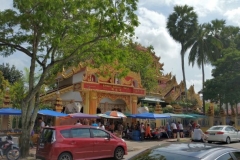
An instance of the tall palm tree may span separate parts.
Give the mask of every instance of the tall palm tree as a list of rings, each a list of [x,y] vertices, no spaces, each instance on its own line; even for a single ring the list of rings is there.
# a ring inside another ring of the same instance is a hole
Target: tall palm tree
[[[167,27],[169,33],[175,41],[179,42],[181,45],[181,49],[180,53],[181,57],[181,62],[182,68],[183,80],[185,87],[185,97],[187,100],[187,90],[185,74],[184,63],[184,58],[186,50],[193,44],[186,43],[188,42],[188,41],[194,34],[197,29],[198,25],[198,17],[196,13],[195,11],[194,13],[193,7],[190,7],[186,5],[182,6],[178,6],[178,5],[174,7],[174,12],[168,16]]]
[[[191,63],[193,67],[196,61],[197,66],[202,69],[202,91],[204,87],[205,78],[204,65],[206,64],[210,64],[210,59],[214,53],[213,51],[222,48],[222,44],[221,41],[211,34],[208,33],[210,32],[206,27],[208,26],[206,24],[200,25],[199,26],[194,37],[190,39],[188,43],[192,44],[189,55],[189,66]],[[203,105],[203,112],[205,115],[205,103],[204,94],[202,99]]]

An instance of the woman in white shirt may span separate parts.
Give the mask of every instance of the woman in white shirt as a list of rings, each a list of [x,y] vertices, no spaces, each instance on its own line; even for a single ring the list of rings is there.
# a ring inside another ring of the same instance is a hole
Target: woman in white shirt
[[[205,140],[207,137],[200,128],[200,127],[199,123],[197,126],[196,124],[196,128],[194,130],[192,138],[192,141],[197,142],[205,142]]]
[[[184,136],[183,131],[183,124],[182,126],[181,122],[178,122],[179,129],[180,137],[181,138],[185,137]]]

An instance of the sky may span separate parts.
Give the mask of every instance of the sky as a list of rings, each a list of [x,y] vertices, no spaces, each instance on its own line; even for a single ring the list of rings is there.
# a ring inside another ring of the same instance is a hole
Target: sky
[[[139,0],[137,13],[140,23],[135,32],[136,33],[137,41],[146,47],[152,45],[154,49],[157,56],[161,57],[160,63],[164,63],[163,69],[164,74],[171,73],[176,76],[178,83],[183,79],[182,75],[180,53],[180,44],[174,41],[169,34],[166,28],[167,17],[172,13],[175,5],[186,5],[192,6],[198,15],[198,20],[200,24],[209,22],[215,19],[222,19],[226,20],[226,24],[229,25],[240,26],[240,0]],[[193,67],[188,65],[188,53],[186,53],[185,58],[185,70],[187,86],[188,88],[193,84],[196,92],[200,91],[202,86],[202,77],[201,70],[196,66]],[[13,65],[17,66],[18,69],[22,69],[25,67],[29,67],[29,59],[25,56],[23,56],[19,53],[17,53],[12,56],[6,58],[0,57],[0,64],[5,63],[9,63]],[[0,0],[0,9],[1,11],[7,8],[12,8],[12,1],[6,0]],[[211,79],[211,73],[212,67],[208,65],[209,66],[205,66],[205,79]]]

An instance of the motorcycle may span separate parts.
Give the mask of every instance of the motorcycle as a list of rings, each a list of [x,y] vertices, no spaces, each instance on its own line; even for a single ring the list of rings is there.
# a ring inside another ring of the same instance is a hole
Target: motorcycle
[[[18,160],[20,157],[20,152],[19,147],[16,146],[12,140],[12,138],[9,134],[7,137],[6,135],[6,140],[4,141],[0,140],[0,155],[3,159],[3,156],[6,156],[7,160]]]

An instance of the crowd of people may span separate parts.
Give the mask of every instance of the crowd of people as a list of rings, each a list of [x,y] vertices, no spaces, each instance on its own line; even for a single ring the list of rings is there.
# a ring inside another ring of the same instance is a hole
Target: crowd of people
[[[203,132],[200,127],[200,125],[193,121],[190,121],[184,132],[184,128],[183,125],[179,120],[177,123],[173,121],[172,123],[166,122],[166,125],[153,128],[151,128],[150,124],[146,122],[145,123],[137,121],[137,123],[133,123],[133,121],[130,126],[129,123],[124,124],[122,121],[107,121],[105,125],[103,120],[99,120],[79,119],[73,124],[76,125],[89,125],[101,128],[102,129],[110,131],[111,133],[118,132],[121,137],[124,137],[128,139],[132,139],[132,135],[133,131],[139,131],[140,133],[140,137],[138,137],[142,140],[147,139],[159,139],[165,134],[167,138],[177,138],[177,134],[179,133],[179,138],[183,138],[186,134],[187,135],[192,138],[192,141],[198,141],[205,142],[206,136]],[[49,127],[50,123],[46,124],[42,119],[41,116],[38,120],[40,127],[41,132],[43,127]],[[32,130],[31,135],[35,134]]]

